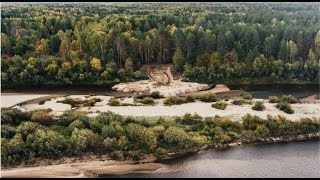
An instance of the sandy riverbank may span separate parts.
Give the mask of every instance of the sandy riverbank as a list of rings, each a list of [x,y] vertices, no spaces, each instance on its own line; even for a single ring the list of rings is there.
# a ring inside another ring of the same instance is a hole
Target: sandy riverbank
[[[135,164],[134,161],[125,161],[119,162],[111,160],[100,161],[95,159],[94,161],[90,161],[74,163],[54,165],[43,166],[33,167],[27,167],[8,169],[1,169],[1,177],[4,178],[64,178],[79,178],[96,177],[97,174],[104,174],[117,175],[135,173],[149,173],[157,169],[166,166],[163,164],[150,162],[146,162],[139,164]]]
[[[98,111],[104,112],[111,111],[117,114],[125,116],[144,116],[148,117],[159,116],[182,116],[187,113],[191,113],[192,114],[196,113],[201,116],[206,117],[218,115],[223,116],[231,117],[232,119],[239,120],[240,118],[248,113],[256,115],[262,118],[266,118],[268,114],[269,115],[276,116],[280,115],[285,117],[291,120],[297,120],[301,118],[308,117],[315,117],[320,118],[320,104],[308,103],[302,103],[292,104],[292,108],[295,110],[294,114],[288,114],[280,110],[275,107],[276,103],[268,103],[268,100],[264,99],[253,99],[253,101],[263,101],[267,109],[263,111],[255,111],[250,108],[254,105],[245,104],[240,106],[238,105],[232,105],[231,100],[226,102],[230,105],[224,110],[221,110],[210,107],[212,103],[198,102],[182,104],[181,105],[165,106],[163,104],[163,99],[156,100],[158,105],[152,106],[111,106],[107,105],[109,99],[113,96],[92,96],[88,97],[87,95],[72,95],[68,98],[79,98],[83,99],[90,98],[99,98],[103,101],[97,103],[91,107],[83,107],[76,110],[93,112],[92,116],[96,115]],[[33,103],[24,105],[21,107],[28,111],[36,109],[40,109],[51,108],[54,114],[58,115],[67,110],[71,110],[71,106],[67,104],[58,103],[56,102],[63,99],[66,97],[61,97],[57,98],[54,98],[49,101],[46,101],[42,106],[37,103]],[[133,98],[124,98],[122,102],[133,103]]]
[[[24,102],[36,99],[48,97],[55,96],[55,94],[40,94],[22,93],[1,93],[1,107],[4,108],[11,107]]]

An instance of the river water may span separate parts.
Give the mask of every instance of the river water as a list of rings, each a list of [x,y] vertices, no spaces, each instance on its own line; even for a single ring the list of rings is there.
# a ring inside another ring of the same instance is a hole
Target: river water
[[[301,178],[306,177],[313,178],[320,177],[320,141],[305,141],[303,142],[297,142],[270,144],[248,145],[222,150],[210,150],[173,160],[170,160],[166,167],[161,168],[150,174],[144,175],[135,174],[119,176],[120,177],[189,177],[240,177],[244,178],[249,177],[286,177],[290,178],[297,177]]]

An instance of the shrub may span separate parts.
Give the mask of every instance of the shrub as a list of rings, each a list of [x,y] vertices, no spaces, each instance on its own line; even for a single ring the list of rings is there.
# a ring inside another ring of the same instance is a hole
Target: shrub
[[[135,161],[137,161],[143,159],[145,157],[144,153],[141,152],[141,150],[131,150],[129,151],[128,152],[128,156],[134,160]]]
[[[214,108],[223,110],[226,109],[226,108],[228,104],[225,102],[218,102],[213,104],[212,105],[213,109]]]
[[[162,94],[161,96],[159,92],[160,91],[154,91],[150,94],[150,98],[151,97],[155,99],[163,98]]]
[[[236,105],[240,105],[244,104],[244,100],[240,99],[236,100],[234,100],[233,99],[232,104]]]
[[[60,134],[67,138],[69,138],[71,135],[73,128],[72,130],[68,127],[57,125],[53,125],[49,127],[51,130],[55,131]]]
[[[294,111],[289,103],[285,102],[280,102],[276,105],[276,109],[277,108],[280,110],[285,112],[289,114],[293,114],[294,112]]]
[[[195,96],[195,98],[203,102],[213,102],[217,101],[217,98],[215,94],[208,92],[210,93],[203,93]]]
[[[195,101],[194,97],[191,96],[187,96],[186,98],[186,102],[194,102]]]
[[[121,161],[125,159],[124,156],[123,151],[119,150],[116,150],[111,153],[111,157],[116,160],[120,160]]]
[[[297,99],[293,96],[291,95],[285,96],[287,95],[283,95],[281,98],[282,103],[283,102],[286,102],[292,104],[297,103]]]
[[[101,124],[97,119],[91,119],[87,122],[89,122],[89,126],[91,130],[95,133],[101,133],[101,130],[103,126],[102,122]]]
[[[254,98],[249,94],[247,95],[245,95],[241,98],[248,100],[252,100]]]
[[[116,138],[112,138],[107,137],[105,140],[104,138],[103,145],[107,150],[112,150],[116,145],[117,139]]]
[[[159,147],[160,148],[157,148],[154,154],[157,159],[161,159],[164,158],[167,154],[167,150],[163,148]]]
[[[12,126],[6,124],[2,124],[4,125],[1,125],[1,137],[8,138],[12,138],[15,134],[16,128]]]
[[[137,102],[148,105],[152,105],[156,103],[155,102],[153,98],[149,97],[146,97],[141,100],[138,100]]]
[[[164,138],[165,142],[172,146],[184,146],[187,142],[188,138],[188,134],[182,129],[177,127],[169,127],[164,133]]]
[[[65,99],[61,101],[56,101],[59,103],[68,104],[72,106],[70,107],[77,107],[77,106],[79,103],[79,99],[67,98],[65,98]]]
[[[53,123],[53,116],[48,113],[53,110],[49,109],[38,109],[40,110],[36,110],[29,112],[31,113],[31,117],[30,120],[34,122],[37,122],[44,125],[48,125],[52,123]]]
[[[81,105],[86,106],[92,106],[97,102],[101,102],[101,99],[99,98],[95,98],[82,100],[77,98],[75,99],[71,98],[67,98],[61,101],[56,101],[58,102],[66,104],[70,104],[72,108],[73,107],[80,107]]]
[[[276,103],[280,102],[278,97],[276,96],[269,96],[269,102],[272,103]]]
[[[264,125],[258,125],[256,128],[256,130],[254,132],[255,135],[264,137],[268,135],[269,133],[269,132],[268,128]]]
[[[120,106],[121,103],[120,102],[117,98],[111,98],[108,103],[109,106]]]
[[[96,99],[87,99],[89,100],[85,100],[82,102],[83,106],[95,106],[93,105],[97,102]]]
[[[251,108],[254,110],[258,111],[262,111],[266,109],[266,108],[263,103],[262,101],[257,101],[253,107]]]
[[[183,98],[176,96],[170,96],[165,98],[163,104],[164,102],[164,105],[168,106],[175,105],[179,105],[185,103],[185,100],[184,102]]]
[[[242,99],[236,99],[238,100],[234,100],[233,99],[232,104],[237,105],[248,104],[252,104],[252,100]]]
[[[18,125],[21,123],[19,122],[25,121],[30,119],[30,113],[28,112],[22,112],[21,110],[14,108],[1,108],[1,124],[5,124]]]
[[[79,129],[84,129],[85,128],[85,124],[81,121],[80,120],[76,120],[72,122],[68,127],[72,130],[76,128]]]

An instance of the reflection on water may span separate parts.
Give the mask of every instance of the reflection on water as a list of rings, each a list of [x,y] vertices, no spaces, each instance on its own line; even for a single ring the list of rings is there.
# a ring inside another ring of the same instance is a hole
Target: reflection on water
[[[296,84],[272,84],[268,85],[258,84],[252,85],[248,84],[250,85],[228,85],[229,88],[233,90],[237,89],[244,90],[249,92],[256,98],[267,99],[269,95],[270,96],[279,96],[291,94],[292,95],[299,99],[302,98],[312,95],[317,94],[319,99],[320,92],[319,91],[320,85],[318,84],[300,84],[302,85]]]
[[[175,160],[171,161],[166,167],[159,169],[148,175],[125,175],[120,177],[320,177],[320,141],[307,141],[305,142],[299,142],[258,145],[250,145],[234,148],[222,150],[211,150]]]

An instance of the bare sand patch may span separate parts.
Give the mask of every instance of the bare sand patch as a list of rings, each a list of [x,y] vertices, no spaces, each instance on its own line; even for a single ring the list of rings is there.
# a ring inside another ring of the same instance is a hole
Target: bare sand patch
[[[75,178],[96,177],[97,174],[102,174],[119,175],[129,173],[149,173],[157,169],[166,166],[159,163],[153,163],[151,162],[138,164],[134,164],[134,161],[125,161],[119,162],[111,160],[101,161],[95,160],[91,161],[75,163],[64,164],[43,166],[33,167],[20,168],[8,169],[2,169],[1,174],[2,178],[63,178],[61,177]]]
[[[14,106],[18,104],[20,104],[24,102],[36,99],[45,97],[52,96],[52,94],[34,94],[16,93],[1,93],[1,108],[5,108]]]

